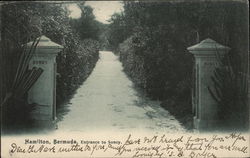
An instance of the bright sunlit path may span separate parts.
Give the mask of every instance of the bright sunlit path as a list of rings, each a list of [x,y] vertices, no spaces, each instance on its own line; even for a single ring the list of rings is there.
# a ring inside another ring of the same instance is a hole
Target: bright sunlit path
[[[110,130],[113,131],[147,131],[178,132],[184,131],[183,127],[180,124],[171,114],[160,106],[160,102],[151,100],[145,97],[141,96],[133,86],[133,84],[123,71],[122,65],[117,56],[115,56],[112,52],[106,51],[100,51],[100,58],[91,74],[88,78],[78,90],[68,105],[69,111],[64,117],[61,122],[58,123],[58,131],[82,132]]]
[[[86,1],[85,5],[89,6],[93,8],[93,12],[96,18],[96,20],[106,24],[109,23],[108,21],[114,13],[118,13],[123,11],[123,3],[120,1]],[[68,8],[70,12],[70,17],[75,18],[79,18],[81,15],[81,11],[77,5],[76,4],[72,4],[68,6]]]

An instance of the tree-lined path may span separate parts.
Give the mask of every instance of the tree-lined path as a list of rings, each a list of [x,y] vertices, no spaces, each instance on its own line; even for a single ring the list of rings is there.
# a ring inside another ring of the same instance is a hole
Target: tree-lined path
[[[165,110],[159,106],[160,102],[152,101],[144,97],[140,96],[138,92],[134,88],[132,83],[125,74],[122,69],[123,69],[118,57],[111,52],[105,51],[100,51],[100,58],[95,67],[92,73],[89,77],[78,90],[68,105],[69,111],[59,123],[58,121],[58,130],[69,131],[106,130],[120,130],[124,131],[137,130],[151,130],[169,132],[184,131],[183,127],[179,123],[176,119]]]

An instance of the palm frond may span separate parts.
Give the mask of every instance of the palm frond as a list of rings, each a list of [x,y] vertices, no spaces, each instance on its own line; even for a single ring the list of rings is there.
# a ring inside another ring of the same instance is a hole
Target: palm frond
[[[23,97],[23,95],[27,93],[32,86],[37,80],[39,78],[43,71],[42,68],[37,68],[35,67],[30,70],[28,70],[28,66],[30,62],[30,61],[34,55],[38,44],[40,40],[40,38],[34,40],[31,46],[28,51],[28,49],[27,46],[23,46],[19,60],[15,73],[14,78],[10,91],[5,94],[5,97],[1,105],[2,106],[6,105],[7,101],[13,97],[17,99],[19,99]]]

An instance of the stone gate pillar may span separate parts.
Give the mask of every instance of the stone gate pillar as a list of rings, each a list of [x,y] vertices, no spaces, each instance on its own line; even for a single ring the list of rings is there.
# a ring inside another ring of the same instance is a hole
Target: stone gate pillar
[[[32,116],[34,120],[41,121],[50,121],[55,120],[56,114],[56,59],[57,53],[59,53],[63,48],[62,46],[53,42],[48,38],[45,36],[41,36],[40,40],[36,48],[35,54],[34,55],[31,59],[29,65],[29,69],[32,69],[34,67],[42,68],[43,72],[36,82],[31,88],[28,93],[28,101],[30,104],[34,103],[36,104],[35,108],[32,112]],[[31,47],[31,46],[33,42],[27,43],[27,47]]]
[[[194,55],[195,61],[194,94],[193,98],[194,102],[193,101],[194,117],[194,127],[199,130],[213,129],[219,121],[217,113],[217,107],[219,106],[216,102],[212,97],[208,89],[209,86],[213,89],[214,85],[211,78],[214,74],[214,70],[218,65],[218,60],[217,55],[223,56],[230,48],[222,45],[213,40],[208,38],[193,46],[187,48],[189,52],[190,52]]]

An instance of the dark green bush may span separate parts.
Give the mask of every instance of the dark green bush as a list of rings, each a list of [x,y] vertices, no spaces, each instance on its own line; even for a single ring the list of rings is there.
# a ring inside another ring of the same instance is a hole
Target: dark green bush
[[[59,54],[58,58],[57,59],[58,68],[57,70],[58,74],[57,79],[57,101],[58,105],[59,105],[68,99],[83,82],[90,74],[95,66],[96,63],[99,58],[99,44],[97,41],[89,39],[84,39],[86,40],[81,41],[77,50],[76,51],[74,56],[70,55],[71,56],[63,56],[63,54]]]

